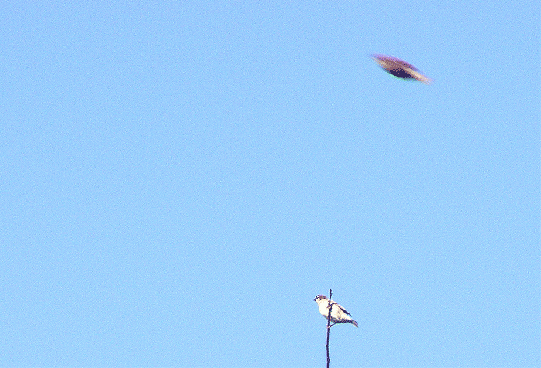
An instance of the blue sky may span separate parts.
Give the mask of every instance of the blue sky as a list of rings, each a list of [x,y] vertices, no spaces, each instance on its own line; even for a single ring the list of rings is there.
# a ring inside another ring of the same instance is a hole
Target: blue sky
[[[0,198],[0,288],[0,367],[322,367],[325,363],[325,323],[312,299],[333,289],[334,299],[345,306],[360,326],[338,325],[331,330],[331,367],[533,367],[541,365],[540,200],[540,2],[460,1],[226,2],[4,2],[1,7]],[[368,56],[373,53],[393,55],[410,62],[435,81],[430,85],[399,80],[382,71]]]

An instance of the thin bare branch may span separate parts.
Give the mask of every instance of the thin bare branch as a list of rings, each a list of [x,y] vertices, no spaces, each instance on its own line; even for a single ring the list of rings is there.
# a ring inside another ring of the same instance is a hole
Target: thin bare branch
[[[329,294],[328,305],[327,328],[327,332],[326,351],[327,361],[326,368],[329,368],[330,364],[329,341],[330,343],[330,328],[332,327],[331,322],[331,316],[332,308],[334,303],[331,303],[332,295],[332,289],[330,289]]]

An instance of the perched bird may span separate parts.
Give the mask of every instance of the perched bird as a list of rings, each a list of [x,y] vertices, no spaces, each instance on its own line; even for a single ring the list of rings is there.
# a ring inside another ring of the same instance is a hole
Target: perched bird
[[[419,72],[419,70],[412,65],[395,57],[377,54],[371,55],[372,59],[376,61],[381,67],[389,73],[396,77],[404,79],[414,79],[422,82],[428,85],[432,80]]]
[[[337,323],[350,323],[358,327],[358,323],[352,319],[349,312],[340,305],[332,300],[327,299],[327,297],[323,295],[317,295],[314,300],[318,305],[320,313],[327,319],[330,306],[332,305],[331,316],[330,320],[334,323],[330,326],[332,326]]]

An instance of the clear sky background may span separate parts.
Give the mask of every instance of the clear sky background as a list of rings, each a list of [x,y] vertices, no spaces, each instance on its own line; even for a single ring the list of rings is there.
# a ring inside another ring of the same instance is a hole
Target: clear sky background
[[[0,367],[322,367],[325,363],[325,322],[312,298],[333,289],[334,298],[350,311],[360,326],[338,325],[331,330],[331,367],[540,367],[540,280],[540,1],[368,1],[250,1],[57,2],[13,1],[0,4],[0,178]],[[430,85],[400,80],[384,72],[368,56],[373,53],[393,55],[410,62],[435,81]]]

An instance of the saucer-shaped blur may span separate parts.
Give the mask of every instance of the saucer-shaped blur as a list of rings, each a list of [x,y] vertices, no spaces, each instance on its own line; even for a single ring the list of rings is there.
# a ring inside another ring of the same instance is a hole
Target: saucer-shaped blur
[[[373,54],[372,57],[383,69],[392,75],[399,78],[406,79],[414,79],[424,83],[429,84],[432,80],[424,75],[420,73],[418,69],[412,65],[406,62],[395,57],[378,54]]]

